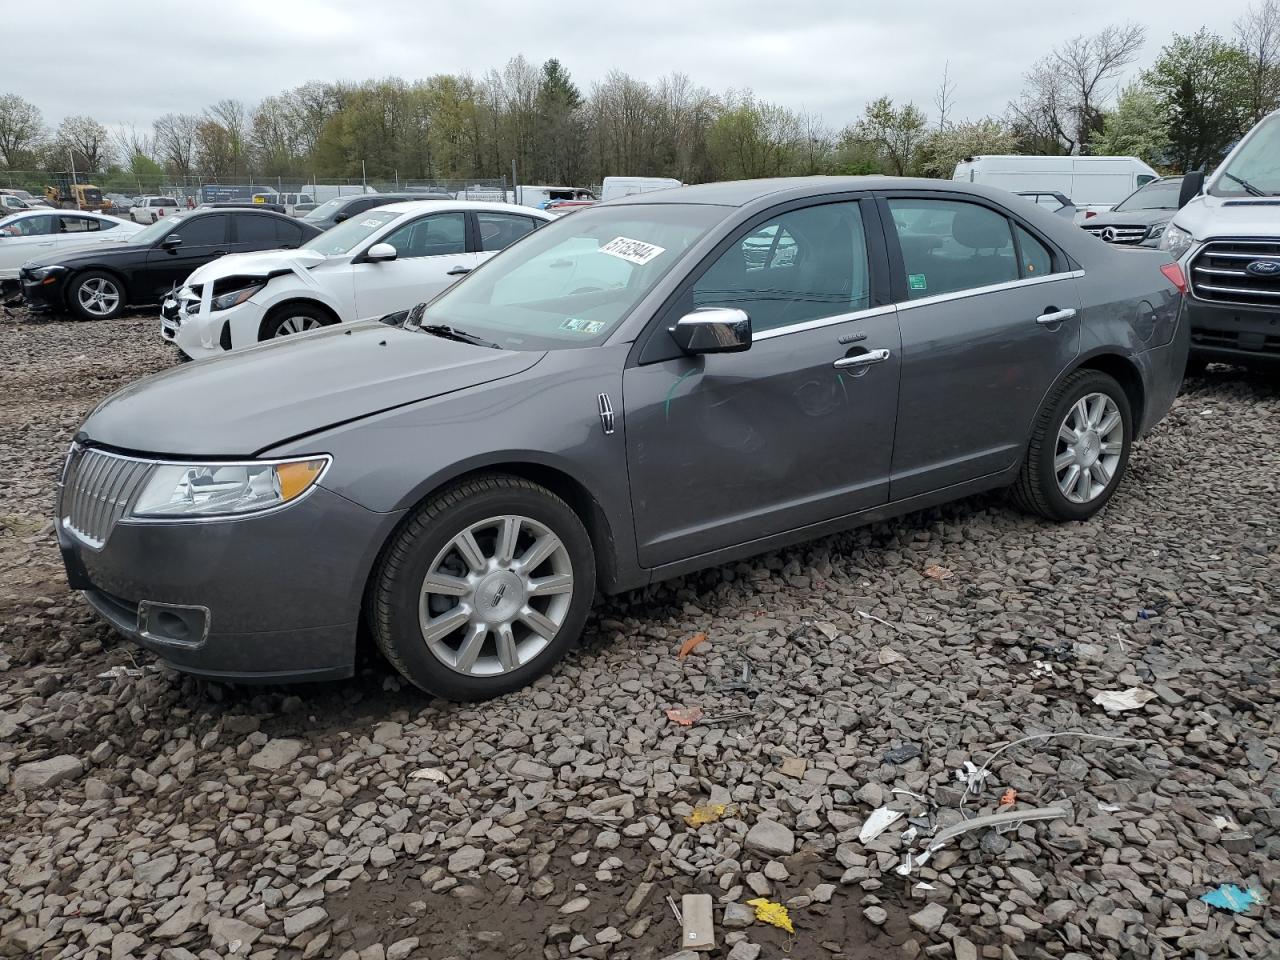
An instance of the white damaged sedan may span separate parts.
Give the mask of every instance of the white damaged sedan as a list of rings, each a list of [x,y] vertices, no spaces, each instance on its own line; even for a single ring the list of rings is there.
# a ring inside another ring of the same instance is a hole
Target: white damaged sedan
[[[161,306],[161,335],[192,359],[202,359],[275,338],[342,322],[375,318],[406,309],[431,298],[489,257],[553,219],[552,215],[526,207],[493,202],[432,200],[393,203],[364,212],[313,238],[298,249],[227,255],[197,269]]]

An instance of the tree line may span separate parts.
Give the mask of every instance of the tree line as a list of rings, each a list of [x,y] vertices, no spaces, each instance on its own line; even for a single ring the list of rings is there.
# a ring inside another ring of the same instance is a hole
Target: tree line
[[[50,131],[36,106],[17,94],[0,95],[0,170],[65,170],[73,161],[78,171],[238,182],[250,177],[302,181],[349,178],[418,180],[504,177],[515,160],[521,181],[588,185],[608,175],[672,176],[686,182],[788,175],[882,173],[949,177],[958,159],[980,153],[1135,155],[1176,173],[1215,163],[1260,116],[1280,107],[1280,0],[1260,0],[1238,19],[1229,38],[1205,31],[1171,37],[1150,68],[1122,83],[1147,41],[1147,28],[1128,22],[1068,40],[1034,63],[1003,116],[963,119],[953,117],[957,84],[946,66],[930,114],[915,103],[897,103],[887,94],[871,101],[857,120],[836,131],[816,115],[760,99],[747,89],[714,93],[676,72],[649,82],[615,70],[583,91],[557,59],[535,66],[521,56],[481,76],[443,74],[412,82],[393,77],[356,83],[313,82],[266,97],[255,105],[225,98],[197,113],[166,113],[145,129],[130,124],[107,127],[94,116],[70,116]]]

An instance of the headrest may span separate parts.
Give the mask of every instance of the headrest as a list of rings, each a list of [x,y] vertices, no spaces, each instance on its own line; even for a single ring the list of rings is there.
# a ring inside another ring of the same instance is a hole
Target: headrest
[[[1012,242],[1007,220],[987,209],[967,203],[954,217],[952,224],[952,233],[955,240],[961,245],[974,249],[999,249],[1007,246]]]

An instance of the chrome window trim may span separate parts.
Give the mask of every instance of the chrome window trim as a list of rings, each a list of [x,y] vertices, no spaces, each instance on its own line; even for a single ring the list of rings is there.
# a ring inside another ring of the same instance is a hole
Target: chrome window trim
[[[852,321],[893,313],[898,309],[898,305],[885,305],[811,320],[758,332],[752,330],[752,342],[756,342],[794,333],[803,332]]]
[[[1039,277],[1023,278],[1016,280],[958,291],[899,303],[897,307],[901,311],[1008,290],[1034,286],[1069,278],[1080,279],[1086,275],[1084,269],[1050,274]]]

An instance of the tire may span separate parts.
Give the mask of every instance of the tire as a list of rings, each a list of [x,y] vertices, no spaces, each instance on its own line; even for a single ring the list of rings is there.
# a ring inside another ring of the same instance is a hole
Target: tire
[[[381,652],[406,679],[426,692],[454,701],[485,700],[523,687],[550,669],[578,639],[595,594],[595,559],[591,541],[580,519],[562,499],[543,487],[517,477],[499,474],[478,477],[451,486],[418,507],[387,546],[376,568],[367,609],[372,634]],[[504,530],[519,529],[509,562],[499,556]],[[469,532],[474,548],[470,564],[456,545]],[[529,596],[528,581],[550,592]],[[521,559],[535,564],[521,572]]]
[[[1205,374],[1208,364],[1208,360],[1203,357],[1193,353],[1188,355],[1184,372],[1184,378],[1201,376]]]
[[[336,322],[328,312],[316,306],[304,303],[283,304],[271,312],[262,323],[259,338],[261,342],[331,325]]]
[[[1022,509],[1045,518],[1062,521],[1082,521],[1094,516],[1111,499],[1123,478],[1130,452],[1133,434],[1132,413],[1127,395],[1115,379],[1097,370],[1078,370],[1064,379],[1047,398],[1038,414],[1020,476],[1013,488],[1014,498]],[[1105,433],[1074,430],[1083,420],[1105,428]],[[1055,460],[1074,449],[1078,459],[1065,462],[1061,470],[1055,469]],[[1084,446],[1071,446],[1066,438],[1071,431],[1081,435]],[[1080,473],[1088,470],[1088,488]],[[1112,423],[1113,414],[1119,417],[1119,423]]]
[[[101,271],[87,271],[73,277],[67,288],[66,301],[69,310],[76,319],[87,321],[111,320],[120,315],[126,304],[126,294],[123,282],[112,274]]]

